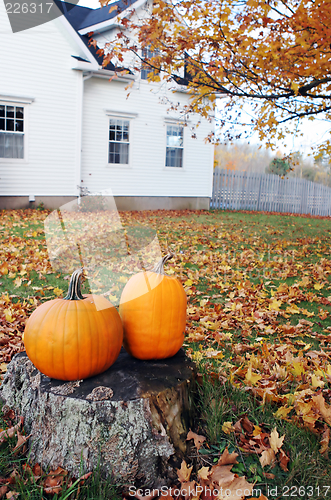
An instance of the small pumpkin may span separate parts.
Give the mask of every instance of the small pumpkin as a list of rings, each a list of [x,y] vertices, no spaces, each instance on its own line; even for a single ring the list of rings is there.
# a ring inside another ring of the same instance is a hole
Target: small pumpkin
[[[186,321],[186,314],[187,298],[183,286],[177,278],[165,275],[164,270],[164,264],[174,255],[168,254],[156,265],[152,271],[145,271],[132,276],[124,288],[121,297],[119,310],[123,326],[123,345],[127,352],[134,357],[143,360],[168,358],[176,354],[183,344]]]
[[[71,380],[84,379],[98,374],[106,370],[116,361],[121,348],[123,337],[123,331],[120,317],[114,306],[105,298],[101,296],[89,295],[83,296],[80,287],[83,270],[79,269],[73,273],[70,282],[68,294],[64,299],[60,298],[48,301],[37,308],[27,321],[24,333],[24,344],[28,356],[37,369],[49,377],[61,380]]]

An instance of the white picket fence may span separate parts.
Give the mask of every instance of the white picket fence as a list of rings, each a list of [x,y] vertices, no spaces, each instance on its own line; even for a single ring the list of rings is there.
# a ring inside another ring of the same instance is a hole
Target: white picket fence
[[[215,169],[213,181],[213,192],[211,200],[210,208],[215,209],[246,210],[280,212],[309,214],[327,216],[331,216],[331,188],[304,179],[296,178],[282,178],[276,175]]]

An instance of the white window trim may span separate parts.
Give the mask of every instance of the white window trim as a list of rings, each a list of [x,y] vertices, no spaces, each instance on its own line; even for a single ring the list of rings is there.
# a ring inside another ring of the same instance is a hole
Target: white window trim
[[[185,129],[184,122],[177,119],[166,118],[165,121],[165,146],[164,163],[163,170],[174,172],[184,172],[186,171],[185,164],[185,149],[186,151],[185,145],[186,141],[185,140],[186,133],[185,135]],[[175,167],[167,166],[165,165],[166,161],[167,138],[167,137],[167,126],[170,125],[183,126],[183,146],[182,151],[183,149],[182,160],[182,167]]]
[[[189,119],[185,119],[185,120],[178,118],[172,117],[168,117],[168,116],[164,118],[164,122],[167,124],[180,125],[184,127],[186,126],[184,125],[191,123],[191,120]]]
[[[133,119],[137,117],[138,117],[138,113],[133,113],[118,111],[109,110],[105,110],[105,114],[110,117],[116,117],[114,118],[125,119],[123,118],[129,119]]]
[[[29,133],[28,122],[29,106],[34,100],[34,98],[22,97],[10,96],[0,94],[0,105],[9,105],[23,107],[24,109],[24,140],[23,138],[24,158],[0,158],[0,163],[13,164],[19,164],[19,165],[28,163],[28,141]]]
[[[133,113],[123,112],[119,111],[105,110],[106,115],[108,119],[107,120],[108,127],[107,132],[107,151],[106,168],[118,168],[122,170],[125,169],[132,169],[132,155],[133,133],[133,129],[131,121],[138,116],[138,113]],[[109,121],[111,118],[115,118],[123,120],[129,120],[129,162],[124,164],[118,163],[109,163]]]
[[[25,104],[31,104],[35,100],[34,98],[26,97],[19,97],[10,95],[6,95],[0,94],[0,100],[1,104],[7,104],[8,102],[13,103],[14,106],[16,104],[14,103]]]

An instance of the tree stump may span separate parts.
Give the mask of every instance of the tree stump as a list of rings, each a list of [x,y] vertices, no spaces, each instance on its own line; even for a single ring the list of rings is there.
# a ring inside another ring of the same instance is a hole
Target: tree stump
[[[190,390],[194,382],[194,365],[181,350],[172,358],[154,361],[142,361],[132,358],[122,349],[118,359],[106,372],[89,379],[67,382],[51,379],[41,374],[34,366],[25,353],[17,354],[9,364],[0,391],[0,395],[6,406],[15,410],[17,414],[24,417],[24,427],[27,434],[32,434],[29,440],[29,461],[54,469],[61,466],[77,477],[83,472],[88,472],[100,467],[102,475],[111,476],[115,483],[147,487],[166,485],[171,469],[169,461],[174,455],[183,456],[186,449],[186,437],[191,420]]]

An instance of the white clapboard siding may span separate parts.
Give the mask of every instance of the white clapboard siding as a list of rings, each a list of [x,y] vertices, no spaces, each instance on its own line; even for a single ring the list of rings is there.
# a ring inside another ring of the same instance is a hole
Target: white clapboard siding
[[[232,171],[221,169],[214,169],[213,192],[210,205],[212,209],[248,210],[265,211],[287,213],[297,213],[327,216],[331,216],[331,189],[325,186],[304,179],[296,178],[282,178],[276,175],[255,173],[250,172]]]
[[[75,195],[77,180],[77,157],[79,124],[77,118],[81,100],[79,91],[81,83],[81,73],[71,70],[75,60],[70,56],[77,53],[76,49],[59,30],[59,19],[21,32],[12,33],[3,2],[0,2],[0,95],[15,104],[19,98],[31,98],[32,102],[26,106],[25,132],[27,137],[25,150],[27,155],[25,161],[0,159],[0,196],[55,195]]]
[[[165,168],[167,124],[179,117],[178,113],[168,110],[170,104],[166,100],[180,102],[182,106],[188,103],[188,95],[181,92],[172,93],[163,87],[160,89],[157,84],[139,80],[135,82],[132,88],[126,90],[126,82],[111,81],[95,78],[91,78],[85,82],[84,95],[83,124],[82,169],[81,181],[92,192],[110,188],[115,196],[147,196],[212,197],[213,157],[213,145],[205,143],[204,139],[211,131],[213,125],[204,119],[196,131],[197,139],[192,138],[192,127],[199,118],[191,116],[184,130],[183,168]],[[110,112],[119,118],[128,116],[130,123],[129,165],[108,165],[108,145]]]

